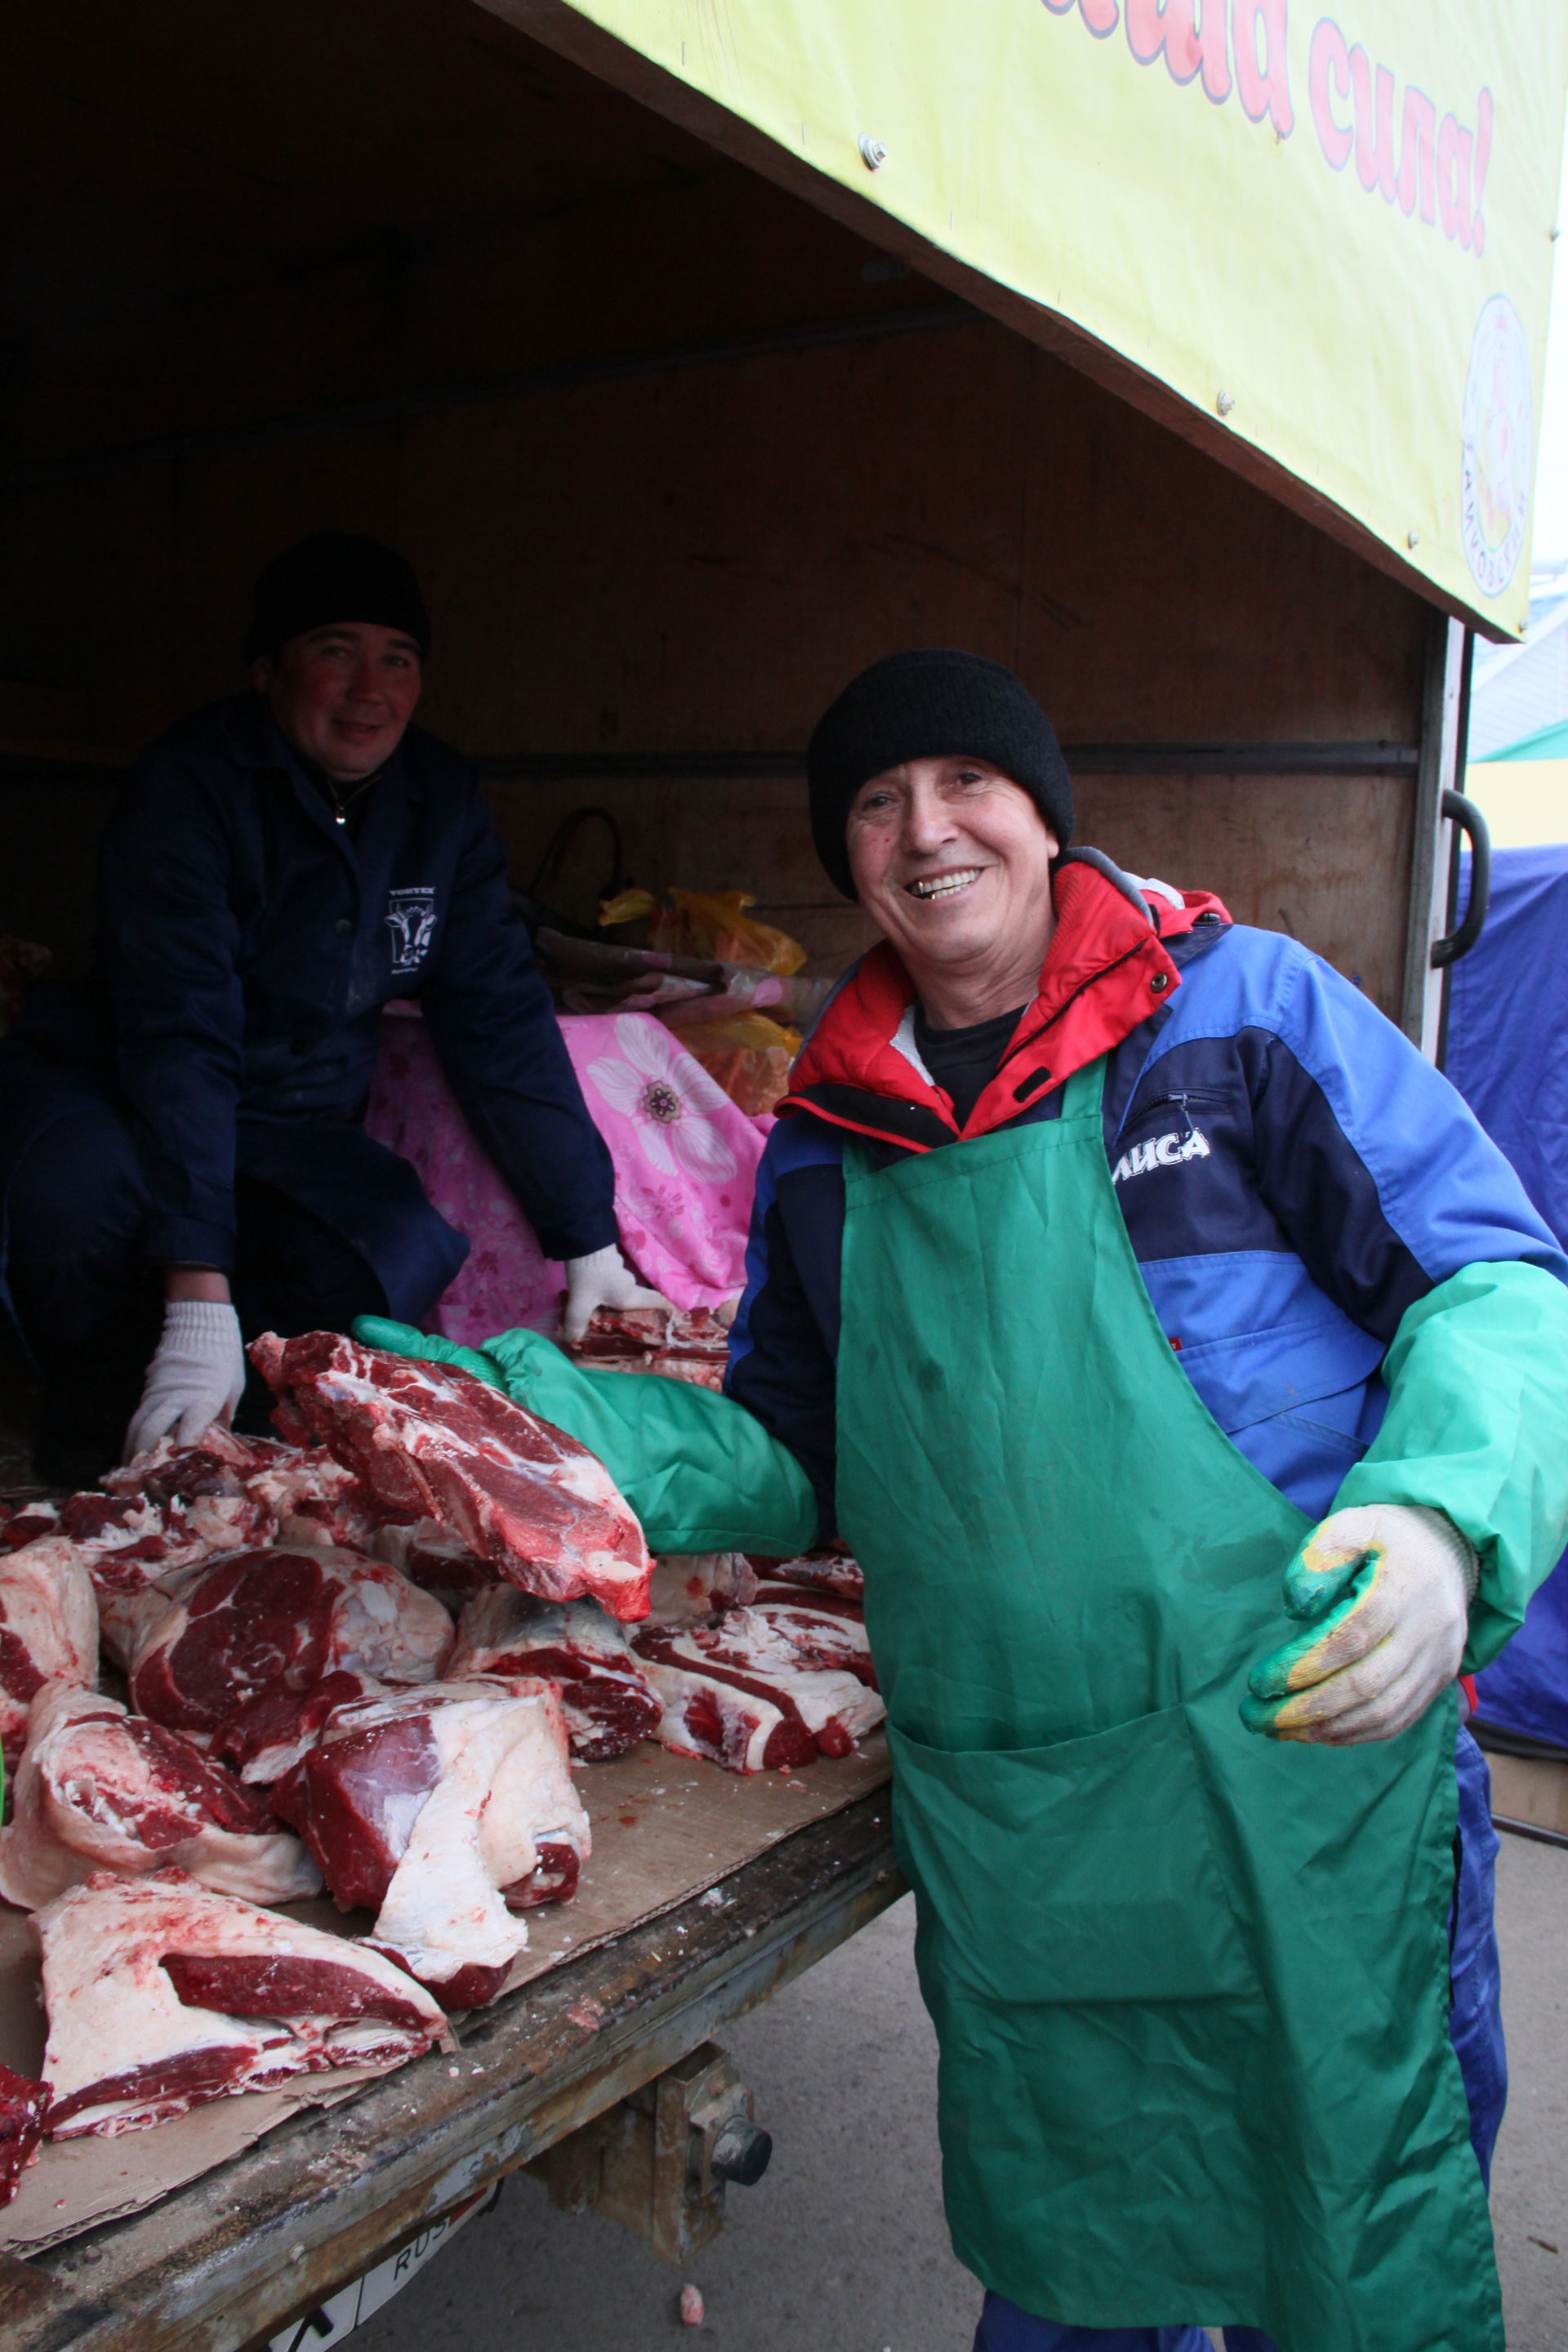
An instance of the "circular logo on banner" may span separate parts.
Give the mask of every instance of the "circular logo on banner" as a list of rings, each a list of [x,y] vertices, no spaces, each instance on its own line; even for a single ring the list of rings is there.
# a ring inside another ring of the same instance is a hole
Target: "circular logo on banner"
[[[1521,320],[1510,299],[1500,294],[1486,301],[1475,329],[1464,398],[1462,429],[1461,532],[1468,562],[1483,594],[1497,598],[1509,586],[1523,548],[1529,518],[1532,440],[1532,397],[1529,349]]]

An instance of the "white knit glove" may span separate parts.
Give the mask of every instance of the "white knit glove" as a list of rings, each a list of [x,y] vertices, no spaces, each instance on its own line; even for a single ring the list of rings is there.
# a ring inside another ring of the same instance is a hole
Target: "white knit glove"
[[[1411,1726],[1458,1674],[1467,1634],[1468,1605],[1478,1586],[1479,1559],[1475,1549],[1441,1512],[1425,1507],[1382,1504],[1338,1510],[1313,1529],[1285,1572],[1286,1607],[1291,1615],[1310,1621],[1310,1628],[1265,1658],[1253,1669],[1241,1713],[1249,1728],[1277,1738],[1346,1745],[1389,1738]]]
[[[165,1305],[163,1332],[147,1372],[142,1397],[127,1433],[123,1458],[129,1461],[172,1432],[180,1445],[195,1444],[215,1422],[230,1420],[245,1386],[246,1365],[237,1315],[231,1304],[202,1300],[171,1300]]]
[[[594,1312],[600,1307],[668,1307],[669,1303],[660,1293],[641,1286],[614,1243],[592,1254],[565,1261],[566,1290],[562,1319],[562,1338],[568,1346],[577,1345],[584,1337]]]

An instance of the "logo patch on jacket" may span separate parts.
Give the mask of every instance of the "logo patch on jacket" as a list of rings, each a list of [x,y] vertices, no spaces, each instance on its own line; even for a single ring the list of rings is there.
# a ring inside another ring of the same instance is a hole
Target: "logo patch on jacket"
[[[392,934],[393,954],[391,969],[395,975],[416,972],[429,950],[437,924],[436,893],[434,887],[418,887],[390,890],[385,920]]]
[[[1157,1167],[1169,1167],[1209,1156],[1212,1149],[1201,1130],[1192,1126],[1184,1135],[1173,1132],[1134,1145],[1119,1159],[1112,1172],[1113,1185],[1151,1171]]]

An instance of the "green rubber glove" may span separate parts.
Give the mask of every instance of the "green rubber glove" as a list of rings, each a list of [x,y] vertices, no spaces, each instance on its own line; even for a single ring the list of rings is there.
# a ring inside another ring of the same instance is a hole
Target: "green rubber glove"
[[[363,1316],[353,1320],[353,1336],[363,1344],[383,1351],[452,1367],[468,1372],[495,1387],[505,1385],[496,1366],[479,1351],[437,1335],[425,1334],[414,1327],[379,1317]]]
[[[742,1550],[786,1558],[810,1548],[818,1535],[818,1513],[814,1490],[798,1459],[740,1405],[696,1384],[649,1374],[584,1370],[543,1335],[523,1328],[498,1335],[476,1351],[379,1318],[357,1318],[353,1334],[365,1345],[471,1371],[576,1439],[603,1462],[636,1514],[653,1553]]]

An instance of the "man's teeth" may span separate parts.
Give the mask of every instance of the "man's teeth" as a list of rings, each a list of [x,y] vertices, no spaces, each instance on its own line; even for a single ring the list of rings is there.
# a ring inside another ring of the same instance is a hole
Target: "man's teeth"
[[[970,868],[927,879],[916,880],[907,886],[910,893],[921,898],[929,899],[951,894],[978,878],[981,869]]]

